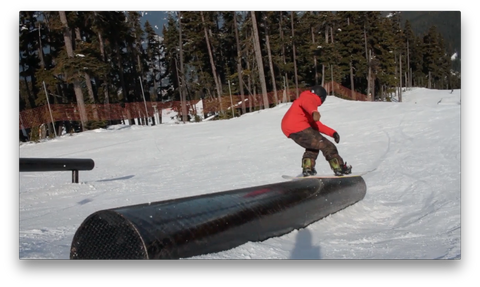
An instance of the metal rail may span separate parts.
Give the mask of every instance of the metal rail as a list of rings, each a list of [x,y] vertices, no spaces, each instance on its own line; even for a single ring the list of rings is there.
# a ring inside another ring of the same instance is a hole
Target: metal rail
[[[20,158],[19,171],[22,172],[37,172],[60,171],[72,171],[72,183],[79,183],[79,170],[92,170],[94,167],[94,161],[91,159],[65,158]]]

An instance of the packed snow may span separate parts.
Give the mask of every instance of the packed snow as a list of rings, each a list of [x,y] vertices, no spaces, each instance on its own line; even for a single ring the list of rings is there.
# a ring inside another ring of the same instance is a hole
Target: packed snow
[[[236,248],[217,253],[198,256],[192,259],[461,259],[461,244],[460,90],[433,90],[415,88],[403,93],[403,102],[365,102],[349,101],[330,96],[319,109],[322,122],[338,131],[342,140],[337,146],[342,157],[357,171],[376,170],[363,176],[367,184],[367,194],[363,200],[302,229],[260,242],[249,242]],[[19,258],[24,259],[68,259],[72,239],[76,230],[87,216],[99,210],[280,182],[285,181],[281,176],[299,174],[303,149],[282,134],[280,127],[281,119],[291,104],[285,103],[270,109],[258,111],[228,120],[181,124],[165,124],[153,126],[119,125],[61,137],[39,143],[20,143],[20,157],[65,158],[92,158],[96,163],[93,171],[80,171],[80,184],[72,184],[70,172],[21,172],[19,180]],[[317,168],[318,174],[331,174],[328,163],[319,157]]]

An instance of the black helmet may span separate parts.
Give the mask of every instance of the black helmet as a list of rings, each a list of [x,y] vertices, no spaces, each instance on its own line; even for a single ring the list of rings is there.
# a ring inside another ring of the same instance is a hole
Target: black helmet
[[[325,102],[327,94],[326,90],[321,86],[320,85],[316,85],[311,88],[310,91],[320,97],[321,99],[322,105]]]

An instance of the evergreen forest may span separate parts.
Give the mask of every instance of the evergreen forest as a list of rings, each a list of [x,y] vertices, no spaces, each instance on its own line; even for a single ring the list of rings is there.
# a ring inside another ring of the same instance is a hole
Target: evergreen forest
[[[268,108],[285,101],[280,92],[289,90],[287,101],[294,100],[302,90],[314,85],[331,85],[330,93],[355,100],[361,99],[353,93],[366,96],[360,100],[388,101],[394,93],[401,102],[401,88],[422,87],[437,89],[459,89],[461,84],[459,59],[434,25],[418,36],[408,19],[403,26],[400,12],[387,13],[378,11],[244,11],[170,11],[160,37],[150,23],[141,24],[141,14],[137,11],[19,11],[19,102],[21,127],[32,128],[37,124],[27,124],[27,111],[37,111],[29,116],[42,119],[46,105],[54,106],[54,113],[40,121],[55,129],[69,121],[77,123],[79,131],[114,123],[125,118],[135,118],[136,114],[124,113],[121,109],[140,103],[138,114],[152,118],[153,108],[170,106],[177,109],[184,121],[188,120],[190,102],[202,99],[212,103],[211,110],[222,118],[238,115],[256,108]],[[233,113],[228,108],[232,95],[241,103]],[[333,83],[350,91],[352,96],[340,94],[340,88],[333,89]],[[62,106],[71,108],[72,114],[61,116]],[[254,107],[244,99],[254,96]]]

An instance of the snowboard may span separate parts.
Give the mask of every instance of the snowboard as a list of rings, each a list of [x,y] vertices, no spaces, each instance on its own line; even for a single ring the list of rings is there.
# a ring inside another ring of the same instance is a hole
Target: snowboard
[[[287,179],[295,180],[313,178],[321,179],[332,178],[337,178],[342,179],[340,178],[358,177],[363,175],[369,172],[368,170],[367,172],[353,173],[345,175],[339,176],[333,175],[319,175],[309,176],[305,177],[301,174],[297,176],[283,175],[282,174],[282,178]]]

